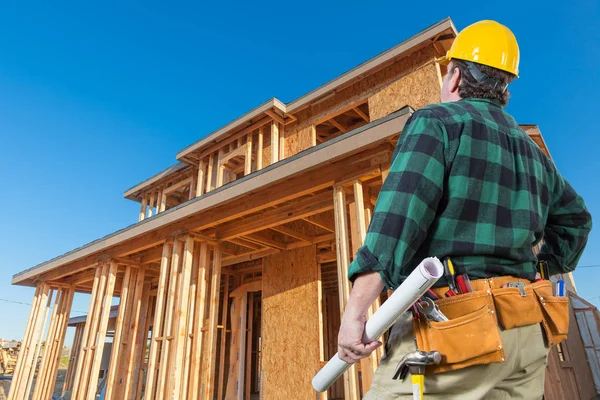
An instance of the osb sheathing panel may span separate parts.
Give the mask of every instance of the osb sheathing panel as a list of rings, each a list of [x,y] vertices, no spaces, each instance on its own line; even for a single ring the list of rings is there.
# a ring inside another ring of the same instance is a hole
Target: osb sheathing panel
[[[263,274],[262,345],[262,361],[263,377],[261,399],[314,399],[315,393],[311,385],[312,378],[319,368],[318,289],[317,283],[318,275],[318,267],[316,257],[316,248],[314,245],[274,254],[265,258]]]
[[[315,145],[312,140],[314,135],[314,131],[315,127],[311,125],[303,129],[297,130],[286,134],[285,143],[285,156],[288,157],[292,156]]]
[[[432,61],[436,56],[435,49],[431,46],[427,46],[390,65],[387,67],[341,90],[334,95],[312,106],[306,108],[300,111],[296,115],[297,121],[286,127],[286,131],[289,133],[303,129],[310,125],[321,122],[329,115],[335,115],[341,110],[357,102],[365,100],[381,87],[418,68]],[[375,120],[372,116],[370,120]]]
[[[426,105],[440,102],[441,89],[439,81],[439,73],[434,63],[431,63],[393,82],[370,97],[368,101],[369,109],[371,120],[376,120],[392,113],[408,105],[414,109],[418,109]]]

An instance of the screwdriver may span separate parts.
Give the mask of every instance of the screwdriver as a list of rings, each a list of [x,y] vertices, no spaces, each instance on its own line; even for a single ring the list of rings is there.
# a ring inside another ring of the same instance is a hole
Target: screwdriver
[[[448,282],[449,289],[446,293],[446,297],[456,296],[458,292],[454,278],[455,270],[454,272],[454,267],[450,259],[446,258],[443,263],[445,272],[445,276]]]

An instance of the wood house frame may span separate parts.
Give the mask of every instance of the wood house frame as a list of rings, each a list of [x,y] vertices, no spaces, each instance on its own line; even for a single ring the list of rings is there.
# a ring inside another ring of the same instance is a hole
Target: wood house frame
[[[46,341],[33,392],[33,400],[50,399],[74,292],[91,293],[87,319],[77,324],[73,356],[65,385],[74,400],[95,398],[102,352],[107,336],[112,338],[105,399],[255,399],[313,399],[316,395],[310,384],[313,376],[336,351],[337,331],[350,289],[346,269],[364,239],[375,201],[389,168],[391,154],[404,125],[414,109],[439,101],[444,70],[433,59],[446,53],[457,33],[451,20],[447,18],[287,105],[274,98],[177,153],[177,164],[126,191],[125,197],[141,204],[135,224],[13,276],[13,284],[35,287],[35,295],[9,400],[23,400],[31,390],[42,342]],[[368,389],[382,350],[352,367],[329,391],[318,396],[323,399],[357,399]],[[536,126],[527,126],[528,133],[547,151]],[[118,312],[111,308],[112,297],[119,297]],[[371,311],[387,298],[384,292]],[[50,330],[42,329],[50,317]]]

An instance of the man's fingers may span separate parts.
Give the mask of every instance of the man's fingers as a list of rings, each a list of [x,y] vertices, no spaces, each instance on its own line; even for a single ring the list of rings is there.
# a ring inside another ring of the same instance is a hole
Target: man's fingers
[[[382,342],[378,341],[374,341],[365,345],[365,353],[369,354],[371,353],[382,345]]]

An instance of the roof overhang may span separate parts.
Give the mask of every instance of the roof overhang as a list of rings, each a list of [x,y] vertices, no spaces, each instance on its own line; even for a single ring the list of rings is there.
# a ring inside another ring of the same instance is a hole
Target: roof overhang
[[[189,167],[189,165],[185,163],[180,162],[162,171],[148,179],[140,183],[125,191],[124,196],[125,198],[136,201],[138,198],[141,191],[147,187],[171,175],[184,169]]]

